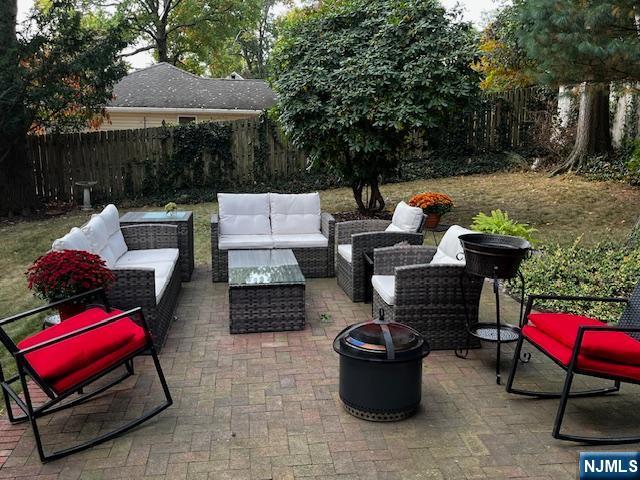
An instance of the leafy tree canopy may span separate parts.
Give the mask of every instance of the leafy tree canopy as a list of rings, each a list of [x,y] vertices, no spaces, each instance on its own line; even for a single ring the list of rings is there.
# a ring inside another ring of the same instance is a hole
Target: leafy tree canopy
[[[494,92],[499,92],[532,85],[535,80],[535,62],[529,58],[525,49],[518,35],[520,28],[517,8],[511,5],[503,7],[482,32],[479,46],[480,56],[479,62],[474,64],[474,69],[482,74],[483,78],[480,85],[483,90]]]
[[[113,84],[126,73],[126,65],[118,58],[119,52],[127,46],[124,37],[124,27],[123,23],[98,21],[94,16],[81,14],[78,8],[80,2],[72,0],[47,0],[38,2],[17,38],[16,64],[11,69],[20,81],[13,87],[21,90],[10,97],[2,96],[2,101],[21,102],[22,120],[33,129],[40,130],[72,131],[85,128],[111,97]]]
[[[463,108],[476,91],[477,75],[470,68],[474,52],[474,34],[470,26],[445,10],[437,0],[325,0],[319,6],[293,10],[281,23],[277,42],[271,57],[275,88],[279,96],[280,120],[294,143],[308,152],[313,165],[333,169],[351,183],[360,209],[383,209],[384,201],[378,190],[378,177],[396,167],[409,133],[418,128],[433,128],[440,125],[448,113]],[[362,203],[362,185],[371,185],[371,197],[367,207]]]
[[[620,80],[640,79],[640,8],[637,0],[518,0],[516,7],[519,13],[519,31],[520,44],[524,46],[527,55],[537,63],[541,81],[556,84],[572,84],[584,82],[610,82]]]

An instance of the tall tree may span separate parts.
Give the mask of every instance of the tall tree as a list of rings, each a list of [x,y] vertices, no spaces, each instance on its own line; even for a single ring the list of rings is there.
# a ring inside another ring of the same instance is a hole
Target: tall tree
[[[474,64],[474,69],[482,74],[482,81],[480,85],[483,90],[491,92],[502,92],[516,88],[529,86],[535,83],[535,63],[527,54],[519,36],[520,25],[517,6],[507,5],[502,8],[483,30],[481,34],[479,48],[480,57]]]
[[[416,128],[434,128],[440,126],[449,112],[464,107],[476,91],[477,75],[469,68],[476,48],[470,25],[458,21],[441,6],[438,0],[326,0],[318,6],[294,10],[284,19],[271,59],[275,88],[279,95],[280,120],[294,143],[308,152],[312,165],[334,170],[351,183],[355,199],[361,211],[383,210],[385,203],[379,189],[380,177],[397,166],[409,134]],[[370,187],[369,202],[365,205],[363,192],[366,186]]]
[[[609,116],[609,84],[614,81],[640,81],[640,41],[637,18],[639,6],[636,0],[518,0],[516,4],[519,10],[522,27],[519,31],[521,42],[529,56],[537,63],[540,76],[543,82],[554,85],[563,84],[581,84],[579,111],[575,144],[569,156],[553,173],[558,173],[579,168],[586,157],[608,152],[612,149]]]
[[[130,20],[132,39],[141,45],[124,55],[128,56],[145,51],[152,51],[159,62],[168,62],[176,65],[180,64],[187,69],[196,70],[206,67],[212,58],[211,51],[222,49],[227,41],[234,38],[243,27],[259,16],[258,0],[123,0],[118,6],[118,14]],[[90,0],[93,6],[104,6],[104,0]]]
[[[83,128],[99,113],[112,94],[112,85],[126,73],[125,66],[118,58],[119,53],[125,46],[120,25],[98,28],[93,20],[78,13],[79,2],[71,0],[40,1],[29,22],[17,34],[16,29],[17,0],[0,1],[0,39],[4,47],[0,51],[0,161],[0,191],[4,200],[0,203],[0,215],[28,211],[37,206],[32,174],[26,153],[26,136],[31,131],[71,131]]]

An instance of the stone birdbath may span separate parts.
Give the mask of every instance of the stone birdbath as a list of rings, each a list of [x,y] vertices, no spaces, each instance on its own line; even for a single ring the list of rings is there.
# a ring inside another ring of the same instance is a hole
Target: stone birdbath
[[[96,181],[77,181],[74,183],[78,186],[83,188],[83,204],[81,208],[82,211],[92,211],[91,200],[90,195],[91,187],[95,186],[98,182]]]

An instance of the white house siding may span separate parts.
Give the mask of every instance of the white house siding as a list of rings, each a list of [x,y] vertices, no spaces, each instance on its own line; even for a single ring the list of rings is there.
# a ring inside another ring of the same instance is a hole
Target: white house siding
[[[244,119],[254,118],[256,114],[238,113],[231,112],[227,113],[206,114],[182,113],[172,113],[126,112],[108,112],[108,117],[102,124],[98,130],[103,131],[161,127],[163,120],[166,125],[174,125],[178,124],[178,116],[196,117],[196,122],[211,121],[220,121]]]

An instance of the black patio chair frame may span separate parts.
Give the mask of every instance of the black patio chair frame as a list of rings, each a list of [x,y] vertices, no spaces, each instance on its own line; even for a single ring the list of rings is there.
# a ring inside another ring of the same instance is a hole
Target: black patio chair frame
[[[583,326],[579,328],[569,365],[564,365],[541,347],[527,338],[526,341],[552,360],[565,371],[566,375],[562,392],[541,392],[514,388],[513,385],[519,361],[528,362],[528,356],[520,357],[525,337],[521,334],[516,345],[512,364],[506,388],[506,392],[527,396],[546,399],[559,398],[560,402],[556,415],[552,432],[552,436],[556,439],[594,445],[604,445],[623,444],[640,442],[640,436],[626,437],[598,437],[567,434],[560,432],[569,398],[590,397],[619,392],[621,383],[640,384],[638,380],[621,376],[609,375],[582,369],[578,365],[578,358],[585,332],[621,332],[629,334],[640,334],[640,317],[636,314],[640,307],[640,284],[630,298],[565,296],[555,295],[529,295],[525,313],[522,319],[522,326],[526,325],[530,313],[536,300],[584,302],[625,303],[627,307],[618,326],[605,325],[601,326]],[[614,382],[613,386],[604,388],[571,392],[572,383],[575,375],[582,375],[610,380]]]
[[[87,301],[92,298],[99,298],[106,311],[111,311],[106,294],[101,287],[63,300],[52,303],[0,320],[0,340],[16,361],[18,373],[6,380],[0,364],[0,384],[8,417],[11,423],[30,422],[39,455],[42,462],[52,461],[92,447],[125,433],[153,417],[172,405],[173,401],[160,364],[152,338],[141,308],[137,307],[110,317],[91,325],[20,350],[4,329],[9,324],[70,302]],[[165,396],[164,402],[141,416],[113,430],[85,442],[47,454],[44,450],[36,419],[83,403],[134,375],[133,359],[141,355],[151,355]],[[146,336],[145,345],[126,356],[110,367],[94,375],[65,392],[58,394],[40,377],[25,358],[27,354],[104,326],[126,317],[133,318],[137,316]],[[84,393],[85,387],[122,366],[126,369],[121,376],[89,393]],[[28,388],[27,377],[31,377],[32,381],[51,399],[41,405],[34,408]],[[10,385],[20,380],[24,401]],[[11,400],[25,413],[15,416],[12,410]],[[66,403],[61,403],[77,392],[80,396]]]

